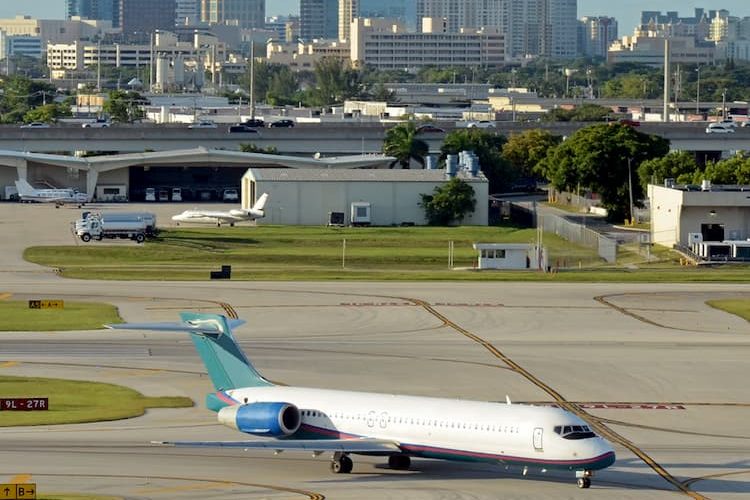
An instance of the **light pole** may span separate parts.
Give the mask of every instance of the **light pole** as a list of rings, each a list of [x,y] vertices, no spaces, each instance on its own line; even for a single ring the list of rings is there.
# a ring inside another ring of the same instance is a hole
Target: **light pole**
[[[727,89],[725,88],[722,93],[722,118],[724,121],[727,117],[726,108],[726,97]]]
[[[696,103],[696,114],[700,114],[700,75],[701,67],[697,66],[695,71],[697,72],[697,82]]]
[[[633,225],[634,220],[633,209],[633,197],[632,184],[631,165],[632,160],[629,156],[628,161],[628,185],[629,193],[630,217],[630,225]]]

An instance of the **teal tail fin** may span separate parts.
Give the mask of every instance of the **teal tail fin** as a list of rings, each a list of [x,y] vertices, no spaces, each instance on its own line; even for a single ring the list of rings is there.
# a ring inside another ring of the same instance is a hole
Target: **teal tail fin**
[[[182,321],[178,323],[133,323],[106,325],[108,328],[119,329],[165,331],[185,331],[190,333],[193,342],[206,368],[214,386],[217,391],[223,391],[243,387],[273,386],[273,384],[260,375],[239,347],[232,333],[232,328],[244,324],[244,321],[228,319],[223,315],[186,312],[182,312],[180,316]]]
[[[274,385],[262,377],[242,351],[233,337],[229,323],[226,317],[220,315],[184,312],[179,314],[184,323],[195,325],[210,323],[218,324],[221,331],[218,335],[214,334],[191,332],[191,338],[203,362],[214,385],[217,390],[227,390],[242,387],[248,387],[269,386]]]

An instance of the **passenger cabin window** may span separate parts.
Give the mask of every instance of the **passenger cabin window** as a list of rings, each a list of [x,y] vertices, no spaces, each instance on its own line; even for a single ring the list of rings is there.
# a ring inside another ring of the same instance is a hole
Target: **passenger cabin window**
[[[579,425],[568,425],[566,426],[554,426],[553,431],[564,439],[575,440],[591,438],[596,437],[596,434],[586,425],[581,426]]]

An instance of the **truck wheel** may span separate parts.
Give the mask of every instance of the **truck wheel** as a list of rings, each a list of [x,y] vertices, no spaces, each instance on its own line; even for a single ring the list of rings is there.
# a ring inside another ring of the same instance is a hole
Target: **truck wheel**
[[[135,237],[136,242],[138,243],[142,243],[145,241],[145,237],[144,235],[139,233]]]
[[[81,240],[85,242],[89,242],[91,239],[91,235],[87,233],[85,233],[81,235]]]

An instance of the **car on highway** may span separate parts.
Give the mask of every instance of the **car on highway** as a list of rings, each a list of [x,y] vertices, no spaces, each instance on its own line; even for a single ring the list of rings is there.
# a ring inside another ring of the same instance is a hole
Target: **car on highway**
[[[92,121],[83,123],[81,128],[107,128],[111,126],[111,122],[104,118],[98,118]]]
[[[259,134],[258,130],[243,123],[239,124],[231,125],[228,130],[229,133],[242,133]]]
[[[718,122],[710,123],[704,131],[708,134],[720,134],[735,133],[735,126]]]
[[[36,122],[31,122],[23,125],[22,124],[20,128],[29,129],[46,128],[50,128],[50,125],[46,123],[42,122],[38,122],[34,121]]]
[[[734,128],[738,127],[738,123],[733,119],[730,117],[731,118],[726,118],[714,123],[717,123]]]
[[[208,120],[202,120],[195,123],[190,124],[188,127],[190,129],[213,129],[217,128],[217,124],[212,121]]]
[[[418,134],[421,133],[445,133],[444,129],[431,124],[427,124],[417,127],[416,131]]]
[[[641,125],[640,121],[635,120],[627,118],[623,118],[619,120],[618,119],[618,123],[632,127],[638,127]]]
[[[494,128],[496,127],[494,122],[487,120],[480,120],[478,121],[473,121],[469,122],[466,126],[468,128],[480,128],[485,129]]]
[[[247,127],[258,128],[263,128],[265,127],[265,123],[263,119],[257,118],[250,118],[241,123],[247,126]]]
[[[295,122],[293,120],[287,119],[282,119],[273,122],[269,124],[269,128],[292,128],[295,126]]]

